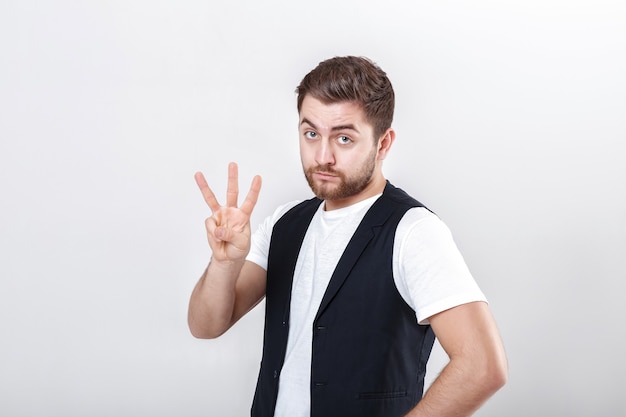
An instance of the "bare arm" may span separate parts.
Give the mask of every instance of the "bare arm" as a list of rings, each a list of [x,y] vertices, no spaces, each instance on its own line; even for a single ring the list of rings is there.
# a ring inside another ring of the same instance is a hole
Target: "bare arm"
[[[258,176],[253,179],[249,193],[240,207],[237,206],[238,194],[238,173],[236,164],[230,163],[229,168],[226,206],[220,206],[201,172],[195,175],[196,181],[213,215],[205,220],[208,241],[212,251],[211,261],[193,291],[190,300],[188,314],[188,322],[192,335],[201,338],[214,338],[224,333],[240,318],[257,304],[265,295],[265,270],[253,263],[244,261],[250,247],[251,232],[250,227],[250,216],[257,200],[261,185],[261,180]]]
[[[470,416],[491,396],[505,384],[508,372],[505,352],[495,322],[488,306],[483,302],[475,302],[462,305],[445,311],[433,316],[429,319],[434,331],[442,346],[450,358],[449,362],[427,391],[423,398],[406,417],[463,417]]]

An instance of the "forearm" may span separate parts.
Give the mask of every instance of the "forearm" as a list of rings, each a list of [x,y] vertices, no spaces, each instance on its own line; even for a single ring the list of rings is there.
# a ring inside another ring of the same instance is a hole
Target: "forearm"
[[[463,417],[470,416],[491,396],[506,382],[506,364],[495,364],[487,366],[470,364],[466,361],[453,359],[446,366],[427,391],[422,399],[412,411],[408,413],[406,417]]]
[[[229,329],[232,324],[236,295],[236,280],[242,268],[243,262],[226,262],[226,263],[211,261],[204,273],[196,285],[192,293],[189,305],[188,322],[191,333],[197,338],[214,338],[219,336]]]

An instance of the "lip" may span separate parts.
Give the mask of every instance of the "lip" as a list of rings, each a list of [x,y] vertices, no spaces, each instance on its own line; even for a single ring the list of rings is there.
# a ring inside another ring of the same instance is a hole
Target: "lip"
[[[339,177],[336,175],[334,175],[330,173],[321,171],[318,171],[314,173],[314,175],[321,179],[326,180],[328,180],[333,179]]]

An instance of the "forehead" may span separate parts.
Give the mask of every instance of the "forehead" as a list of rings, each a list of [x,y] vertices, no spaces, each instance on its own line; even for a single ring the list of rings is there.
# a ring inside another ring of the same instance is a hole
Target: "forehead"
[[[343,102],[325,103],[313,97],[306,95],[302,103],[299,115],[300,123],[305,120],[310,122],[320,129],[332,129],[333,127],[351,124],[363,128],[361,129],[371,128],[370,123],[366,120],[365,113],[361,105],[354,102]]]

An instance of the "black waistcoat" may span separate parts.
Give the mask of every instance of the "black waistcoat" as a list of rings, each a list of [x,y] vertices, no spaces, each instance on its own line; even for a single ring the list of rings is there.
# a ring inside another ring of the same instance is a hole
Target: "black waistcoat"
[[[383,416],[388,417],[403,416],[421,399],[427,362],[435,339],[430,326],[418,325],[414,312],[405,302],[395,287],[392,272],[392,255],[396,226],[409,208],[424,206],[403,191],[387,183],[383,194],[368,211],[349,242],[334,271],[314,321],[311,372],[311,417]],[[272,417],[274,412],[280,376],[288,340],[291,288],[297,257],[309,224],[321,201],[313,198],[296,206],[275,223],[271,238],[267,274],[266,309],[263,356],[252,409],[252,417]]]

